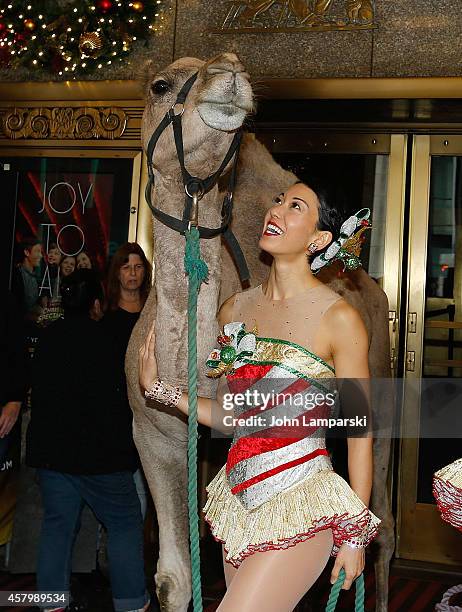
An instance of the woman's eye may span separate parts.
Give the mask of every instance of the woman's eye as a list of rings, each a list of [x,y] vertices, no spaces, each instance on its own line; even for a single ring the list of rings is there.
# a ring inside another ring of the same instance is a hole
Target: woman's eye
[[[297,209],[301,210],[301,207],[299,203],[297,202],[292,202],[291,205],[292,208],[299,208]]]
[[[282,199],[278,196],[274,198],[273,199],[273,204],[278,205],[282,203]]]
[[[151,85],[151,88],[152,92],[158,95],[162,95],[169,91],[170,87],[169,83],[167,81],[163,80],[158,80]]]

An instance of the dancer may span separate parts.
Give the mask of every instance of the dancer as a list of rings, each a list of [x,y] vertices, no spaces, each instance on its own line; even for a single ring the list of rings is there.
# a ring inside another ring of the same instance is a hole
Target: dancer
[[[341,240],[330,244],[339,231],[338,216],[322,194],[298,182],[278,197],[266,215],[259,246],[274,257],[269,276],[263,285],[231,297],[220,309],[219,320],[225,331],[218,339],[222,348],[212,352],[207,362],[211,375],[228,374],[219,383],[217,401],[200,398],[198,404],[198,421],[216,429],[231,416],[226,394],[230,391],[234,399],[234,417],[246,417],[244,425],[237,421],[227,463],[209,485],[205,514],[215,538],[222,542],[227,593],[217,610],[224,612],[264,609],[269,612],[291,611],[320,575],[332,553],[337,556],[331,577],[334,583],[342,566],[347,574],[343,588],[348,588],[364,568],[364,547],[376,536],[379,520],[367,508],[372,486],[372,438],[368,435],[348,439],[348,464],[351,487],[333,471],[325,445],[324,432],[315,426],[309,429],[271,426],[272,421],[289,413],[300,418],[308,415],[306,408],[301,409],[290,399],[299,394],[305,403],[314,390],[325,397],[309,416],[326,416],[329,409],[327,397],[335,378],[356,379],[367,394],[368,364],[368,339],[364,325],[357,311],[313,276],[306,258],[318,253],[313,265],[316,270],[337,251],[347,224],[342,225]],[[140,351],[140,383],[147,398],[188,411],[188,396],[179,389],[157,379],[157,365],[155,357],[155,331],[153,327]],[[262,412],[262,403],[237,402],[237,394],[248,391],[262,393],[265,389],[284,394],[284,401],[272,400]],[[247,425],[247,416],[267,416],[266,424]]]
[[[462,458],[459,459],[437,471],[434,476],[433,483],[433,491],[442,519],[450,524],[462,532]]]

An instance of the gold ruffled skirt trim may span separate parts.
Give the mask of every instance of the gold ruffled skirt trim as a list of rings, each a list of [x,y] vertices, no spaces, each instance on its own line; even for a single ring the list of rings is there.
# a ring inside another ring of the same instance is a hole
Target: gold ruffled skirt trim
[[[444,467],[435,473],[433,481],[433,491],[437,504],[438,508],[441,513],[442,519],[462,531],[462,457],[451,464]]]
[[[226,560],[236,567],[251,554],[268,550],[288,548],[313,537],[318,532],[325,529],[332,529],[334,544],[332,554],[336,554],[338,549],[345,540],[359,539],[365,546],[376,536],[380,520],[363,503],[350,487],[346,481],[332,470],[323,470],[312,475],[275,496],[255,509],[247,510],[231,492],[226,476],[225,465],[207,487],[208,497],[204,510],[206,519],[216,540],[223,542],[226,553]]]

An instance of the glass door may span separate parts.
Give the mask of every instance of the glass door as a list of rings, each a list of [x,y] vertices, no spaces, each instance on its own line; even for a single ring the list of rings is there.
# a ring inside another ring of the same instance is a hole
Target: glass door
[[[407,300],[404,342],[405,365],[403,394],[398,509],[398,557],[450,564],[460,564],[462,560],[462,548],[459,533],[441,520],[432,496],[432,475],[438,469],[462,456],[462,412],[460,408],[462,364],[462,138],[453,136],[415,136],[414,138],[411,186]]]
[[[396,371],[397,360],[398,318],[400,303],[404,206],[406,171],[407,136],[402,134],[358,133],[329,133],[303,132],[290,130],[256,132],[258,139],[263,141],[277,161],[285,168],[292,171],[302,180],[335,186],[334,193],[348,215],[364,207],[370,208],[372,227],[370,236],[366,242],[361,255],[364,268],[386,293],[389,304],[389,311],[392,370]]]

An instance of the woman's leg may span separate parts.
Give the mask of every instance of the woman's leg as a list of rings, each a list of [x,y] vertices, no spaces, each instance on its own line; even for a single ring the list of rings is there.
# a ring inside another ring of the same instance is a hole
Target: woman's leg
[[[117,612],[145,609],[149,600],[149,596],[146,590],[144,567],[143,544],[143,527],[139,499],[137,495],[132,473],[127,471],[118,473],[87,476],[79,475],[79,480],[82,496],[106,528],[108,537],[107,546],[111,585],[114,607]]]
[[[39,469],[38,473],[44,512],[40,538],[37,567],[37,587],[38,591],[59,592],[69,591],[69,585],[71,570],[72,549],[83,505],[83,501],[78,490],[74,485],[72,476],[45,469]]]
[[[244,560],[233,577],[229,587],[219,607],[216,612],[253,612],[260,609],[266,612],[291,612],[303,596],[311,587],[320,575],[326,565],[330,555],[333,542],[331,530],[326,530],[320,532],[312,538],[285,550],[273,550],[256,553]]]
[[[222,546],[222,550],[223,564],[225,579],[227,589],[228,589],[238,569],[234,567],[231,563],[227,562],[226,561],[226,553],[224,547],[225,546]]]

